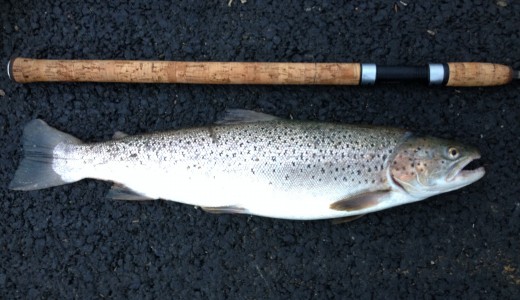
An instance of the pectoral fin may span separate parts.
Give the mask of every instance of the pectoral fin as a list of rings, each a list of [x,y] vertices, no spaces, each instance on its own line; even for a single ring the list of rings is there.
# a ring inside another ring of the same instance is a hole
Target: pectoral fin
[[[380,191],[376,191],[368,192],[352,196],[353,197],[346,198],[333,203],[329,207],[334,210],[345,211],[356,211],[366,209],[375,206],[379,203],[381,199],[389,195],[390,190],[384,190]]]
[[[111,199],[120,200],[153,200],[155,199],[142,195],[141,195],[133,191],[125,186],[121,184],[115,183],[111,188],[108,193],[106,197]]]
[[[247,213],[247,210],[241,207],[235,206],[222,206],[218,207],[201,207],[203,210],[209,213],[220,214],[226,213],[235,214],[243,214]]]

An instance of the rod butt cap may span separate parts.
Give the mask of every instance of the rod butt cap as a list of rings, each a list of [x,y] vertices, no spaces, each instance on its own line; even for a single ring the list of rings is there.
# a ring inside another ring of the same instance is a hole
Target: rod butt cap
[[[16,82],[16,81],[13,77],[13,65],[15,58],[13,58],[9,60],[7,66],[7,74],[9,79]]]

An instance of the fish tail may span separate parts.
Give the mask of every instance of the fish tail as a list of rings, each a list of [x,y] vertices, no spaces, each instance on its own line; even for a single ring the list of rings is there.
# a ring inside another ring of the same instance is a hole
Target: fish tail
[[[39,118],[28,123],[24,129],[23,136],[23,142],[24,156],[9,186],[9,189],[16,190],[35,190],[55,186],[62,185],[69,182],[64,180],[53,168],[53,163],[55,159],[54,152],[55,147],[59,144],[69,144],[78,145],[82,143],[79,139],[51,127]]]

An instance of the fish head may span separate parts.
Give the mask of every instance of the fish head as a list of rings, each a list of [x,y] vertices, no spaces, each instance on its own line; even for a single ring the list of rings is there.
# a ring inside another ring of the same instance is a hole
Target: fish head
[[[480,158],[480,153],[476,148],[451,141],[442,139],[427,137],[410,137],[397,148],[391,161],[390,160],[389,171],[392,181],[407,193],[418,200],[446,192],[452,191],[463,187],[475,182],[484,176],[485,172],[484,168],[480,167],[472,170],[464,168],[471,162]]]

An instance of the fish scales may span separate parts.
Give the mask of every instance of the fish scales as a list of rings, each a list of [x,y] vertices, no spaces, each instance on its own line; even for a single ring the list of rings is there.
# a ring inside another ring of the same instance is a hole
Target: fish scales
[[[233,125],[215,126],[199,129],[188,129],[130,137],[97,144],[69,145],[56,149],[55,156],[74,158],[60,160],[56,167],[58,174],[64,175],[67,181],[77,180],[78,176],[82,178],[95,178],[119,182],[148,197],[168,199],[189,204],[214,207],[231,205],[249,208],[249,202],[260,202],[281,201],[309,209],[322,201],[322,210],[330,210],[327,206],[330,200],[339,200],[353,193],[387,187],[384,164],[404,134],[403,130],[369,128],[356,126],[280,121]],[[291,208],[292,214],[299,209]],[[322,198],[331,199],[325,202]]]
[[[401,129],[324,123],[291,121],[276,119],[268,122],[250,122],[184,129],[165,132],[124,137],[105,142],[86,144],[74,141],[57,143],[52,152],[52,169],[64,183],[89,178],[113,181],[122,185],[144,198],[155,199],[165,199],[203,207],[212,212],[238,212],[278,218],[295,219],[313,219],[336,218],[363,214],[421,199],[404,192],[407,182],[401,182],[391,175],[409,178],[413,171],[408,169],[411,159],[408,152],[417,153],[416,148],[429,146],[421,144],[412,144],[415,148],[402,150],[398,156],[394,153],[410,141],[410,133]]]

